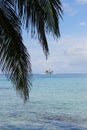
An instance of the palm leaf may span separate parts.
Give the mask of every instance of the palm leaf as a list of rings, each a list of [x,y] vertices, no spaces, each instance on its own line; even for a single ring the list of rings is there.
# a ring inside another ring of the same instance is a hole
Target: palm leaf
[[[2,67],[2,71],[4,71],[15,85],[16,90],[18,90],[21,94],[23,97],[25,101],[29,98],[29,88],[31,85],[30,80],[28,78],[28,74],[30,74],[31,73],[31,69],[30,58],[26,48],[23,44],[21,35],[21,31],[20,22],[17,16],[14,11],[14,9],[11,4],[10,6],[9,3],[6,3],[4,6],[3,3],[0,3],[0,64]]]
[[[51,33],[52,33],[53,36],[58,38],[59,36],[60,38],[59,22],[59,17],[62,17],[62,6],[60,0],[40,0],[42,1],[38,0],[16,0],[17,6],[18,11],[19,9],[19,14],[22,19],[24,24],[25,24],[27,31],[30,27],[31,28],[31,32],[32,36],[36,36],[37,33],[38,37],[38,38],[43,48],[44,52],[46,56],[46,58],[49,53],[48,44],[46,36],[46,32]]]
[[[46,37],[46,33],[52,33],[53,36],[58,38],[59,36],[60,38],[59,21],[59,17],[62,17],[62,6],[60,0],[15,0],[0,0],[0,64],[2,68],[2,72],[3,71],[8,74],[9,77],[15,85],[17,91],[18,89],[19,91],[26,101],[28,99],[29,95],[29,88],[31,85],[30,80],[28,80],[28,72],[30,75],[31,71],[30,57],[29,55],[26,48],[23,44],[21,34],[21,24],[22,22],[28,32],[29,29],[31,29],[31,36],[35,36],[37,35],[42,47],[43,47],[43,50],[46,56],[47,57],[49,53],[48,42]],[[19,20],[20,18],[21,20],[21,21]]]

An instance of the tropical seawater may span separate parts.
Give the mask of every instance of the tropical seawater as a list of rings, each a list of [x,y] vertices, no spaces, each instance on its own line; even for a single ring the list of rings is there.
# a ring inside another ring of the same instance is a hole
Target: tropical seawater
[[[30,92],[30,98],[28,102],[24,104],[23,101],[16,92],[14,88],[12,86],[11,82],[6,79],[4,75],[0,75],[0,130],[87,130],[87,75],[85,74],[58,74],[56,75],[34,75],[32,79],[32,83],[33,85]]]

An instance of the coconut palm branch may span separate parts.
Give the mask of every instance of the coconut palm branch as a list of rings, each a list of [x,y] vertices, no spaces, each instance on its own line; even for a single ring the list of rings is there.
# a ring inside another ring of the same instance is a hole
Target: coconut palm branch
[[[24,23],[27,30],[30,28],[31,28],[31,32],[32,36],[38,35],[38,38],[43,48],[43,50],[46,56],[47,57],[49,53],[48,42],[47,43],[46,33],[50,33],[55,37],[53,38],[58,37],[56,38],[60,37],[59,22],[59,17],[62,17],[62,6],[60,0],[16,0],[16,7],[18,11],[19,16],[22,18],[23,23]]]
[[[28,32],[31,28],[31,36],[33,36],[33,37],[37,35],[37,37],[43,49],[44,53],[46,56],[47,57],[49,53],[48,43],[46,35],[46,33],[50,33],[53,36],[58,38],[60,37],[59,22],[59,17],[61,17],[62,11],[62,6],[60,0],[0,0],[0,64],[3,72],[5,72],[14,84],[17,91],[18,89],[25,101],[28,99],[29,95],[29,89],[31,85],[30,80],[28,78],[28,74],[32,73],[31,72],[30,56],[29,55],[25,46],[24,46],[21,34],[21,28],[23,24]]]
[[[5,72],[14,84],[17,91],[19,91],[23,97],[25,101],[27,100],[29,96],[29,92],[30,82],[28,79],[28,73],[31,73],[31,66],[30,62],[29,55],[26,48],[23,44],[21,34],[21,24],[19,20],[19,19],[14,11],[13,4],[12,6],[11,1],[7,1],[6,3],[3,3],[3,1],[0,1],[0,63],[2,70],[3,71]]]

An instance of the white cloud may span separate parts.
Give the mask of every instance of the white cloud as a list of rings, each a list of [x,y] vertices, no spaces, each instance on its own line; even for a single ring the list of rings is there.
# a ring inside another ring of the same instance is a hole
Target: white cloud
[[[71,44],[69,45],[68,43],[68,46],[65,50],[65,54],[69,61],[69,70],[72,71],[76,72],[80,72],[84,73],[87,72],[87,67],[86,69],[87,63],[87,39],[85,37],[72,37],[71,40]],[[72,39],[74,38],[74,40]]]
[[[80,26],[85,26],[86,24],[86,22],[80,22]]]
[[[75,9],[73,8],[75,7],[71,7],[73,6],[69,3],[63,3],[62,6],[63,4],[64,12],[66,12],[71,16],[73,16],[77,14],[77,10]]]
[[[83,58],[84,57],[82,56],[87,57],[87,40],[86,36],[81,37],[79,36],[68,36],[64,38],[63,39],[63,43],[64,41],[67,45],[63,48],[65,49],[65,54],[69,56],[77,56],[77,55],[81,57],[79,58]],[[66,40],[67,41],[64,40],[65,38]]]
[[[67,55],[77,57],[81,58],[80,59],[85,57],[86,59],[87,57],[87,45],[83,46],[82,45],[80,46],[75,47],[77,46],[75,46],[71,48],[70,47],[67,51]]]
[[[31,61],[33,73],[43,73],[46,71],[44,70],[50,69],[54,71],[54,73],[62,73],[79,72],[83,72],[81,73],[87,72],[86,65],[87,67],[87,40],[86,36],[80,37],[82,36],[73,35],[75,36],[69,35],[65,35],[67,36],[62,36],[61,39],[58,40],[58,42],[50,38],[49,41],[50,56],[49,56],[47,61],[43,53],[41,46],[39,44],[38,45],[36,40],[36,44],[34,40],[32,40],[32,44],[28,44],[28,46],[27,46],[31,57]]]
[[[75,1],[81,4],[87,4],[87,0],[77,0]]]

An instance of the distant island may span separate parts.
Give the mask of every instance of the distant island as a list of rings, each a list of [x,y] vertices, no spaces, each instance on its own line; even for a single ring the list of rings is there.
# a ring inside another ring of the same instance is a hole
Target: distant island
[[[49,70],[47,70],[46,69],[45,74],[49,74],[49,75],[53,74],[53,71]]]

